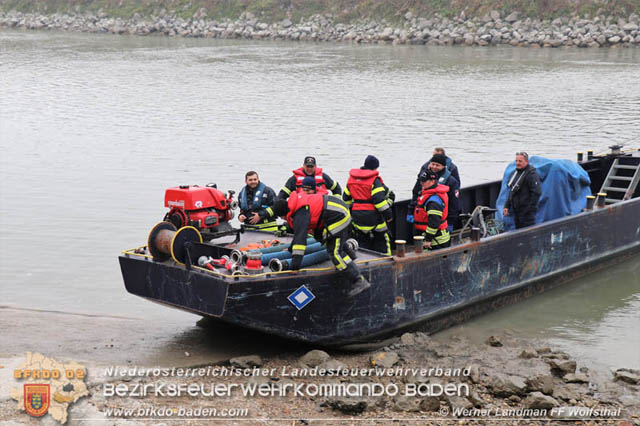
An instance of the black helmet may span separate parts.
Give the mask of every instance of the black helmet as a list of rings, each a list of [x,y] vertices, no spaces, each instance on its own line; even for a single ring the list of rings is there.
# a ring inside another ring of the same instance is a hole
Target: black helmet
[[[438,179],[438,175],[436,173],[429,170],[421,173],[421,174],[419,178],[421,182],[425,182],[431,180],[436,180]]]

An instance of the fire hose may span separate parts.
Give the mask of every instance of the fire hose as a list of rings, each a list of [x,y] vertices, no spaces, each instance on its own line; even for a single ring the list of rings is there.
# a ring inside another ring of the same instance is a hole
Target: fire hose
[[[271,259],[284,259],[291,258],[292,254],[287,250],[282,251],[264,254],[264,252],[261,257],[261,262],[264,266],[268,265]],[[306,247],[305,251],[305,255],[307,254],[314,253],[323,249],[322,243],[315,243]]]
[[[304,254],[300,268],[304,268],[330,259],[326,249],[322,248],[321,250],[308,254]],[[269,268],[274,272],[278,272],[288,270],[290,269],[291,259],[290,257],[285,259],[281,259],[273,258],[269,263]]]
[[[264,255],[268,253],[280,252],[288,249],[291,245],[290,243],[269,247],[267,248],[255,249],[244,251],[240,249],[235,249],[231,251],[230,257],[231,261],[237,263],[241,263],[242,261],[246,261],[246,254],[253,252],[258,252]],[[317,242],[312,238],[308,238],[305,244],[310,245]]]

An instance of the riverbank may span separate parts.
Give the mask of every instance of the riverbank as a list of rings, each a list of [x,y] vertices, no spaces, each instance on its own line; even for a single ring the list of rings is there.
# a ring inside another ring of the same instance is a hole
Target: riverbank
[[[89,424],[111,417],[115,424],[127,424],[143,420],[166,418],[166,409],[174,410],[168,417],[182,417],[186,424],[196,424],[213,411],[236,410],[227,424],[236,424],[241,420],[272,424],[277,420],[350,424],[371,419],[380,422],[396,419],[434,424],[470,419],[547,424],[549,420],[578,420],[608,424],[640,424],[640,371],[631,369],[601,370],[587,367],[583,362],[542,342],[519,339],[506,330],[478,342],[444,334],[406,333],[385,347],[365,352],[324,351],[274,340],[270,343],[240,350],[236,339],[217,340],[216,348],[233,353],[225,357],[207,359],[210,344],[199,338],[166,343],[166,353],[146,353],[129,339],[111,339],[110,329],[130,327],[123,318],[80,318],[76,315],[5,309],[2,313],[9,325],[19,320],[22,328],[8,327],[3,338],[12,339],[42,328],[43,321],[64,326],[55,333],[56,339],[37,338],[30,344],[12,345],[21,352],[0,354],[1,376],[0,421],[23,421],[30,419],[15,400],[8,398],[8,388],[23,385],[11,375],[25,359],[27,349],[64,362],[75,361],[87,368],[86,383],[89,395],[68,406],[69,424]],[[178,389],[179,384],[207,390],[213,385],[221,395],[214,397],[193,393],[169,394],[169,389]],[[266,394],[243,396],[243,392],[252,386],[263,386]],[[175,368],[201,372],[195,375],[161,373]],[[350,395],[328,394],[327,389],[344,389]],[[240,375],[224,373],[245,370],[249,373]],[[580,407],[581,411],[571,412],[565,407]],[[125,388],[136,393],[126,396]]]
[[[34,30],[53,30],[95,33],[127,34],[144,36],[153,35],[226,39],[275,40],[324,42],[340,42],[360,44],[384,44],[449,46],[454,45],[481,46],[510,45],[516,47],[640,47],[640,17],[634,13],[622,18],[603,14],[566,17],[558,17],[552,20],[526,17],[516,11],[508,14],[493,10],[481,16],[467,17],[464,11],[454,17],[447,17],[437,13],[427,19],[407,12],[398,20],[359,19],[348,23],[339,22],[333,14],[314,14],[296,22],[287,18],[272,23],[250,12],[244,12],[237,18],[208,19],[204,8],[188,19],[162,9],[158,15],[143,16],[137,13],[128,18],[108,16],[104,11],[76,13],[47,14],[0,9],[0,27]]]

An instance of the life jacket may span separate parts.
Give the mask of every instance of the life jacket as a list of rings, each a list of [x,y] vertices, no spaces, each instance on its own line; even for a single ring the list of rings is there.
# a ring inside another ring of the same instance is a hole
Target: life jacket
[[[449,187],[445,185],[439,184],[436,187],[423,191],[418,199],[418,203],[414,212],[415,228],[421,231],[425,231],[428,223],[428,214],[424,207],[430,202],[433,201],[444,207],[440,225],[437,229],[442,230],[449,228],[447,221],[449,202],[448,195]]]
[[[301,188],[303,179],[309,175],[305,174],[303,166],[298,169],[294,170],[293,169],[293,173],[296,178],[296,192],[302,192]],[[316,167],[315,173],[316,189],[317,190],[321,188],[325,188],[326,186],[323,176],[323,169]]]
[[[451,175],[451,171],[448,167],[444,169],[443,173],[438,180],[438,183],[444,185],[447,181]]]
[[[308,233],[313,234],[314,230],[322,225],[322,216],[324,204],[324,195],[316,193],[317,194],[306,194],[301,192],[296,194],[292,194],[289,198],[288,203],[289,211],[286,217],[286,220],[290,227],[293,228],[293,216],[297,211],[306,206],[309,206],[310,218],[310,223]]]
[[[349,178],[347,183],[347,187],[353,199],[353,203],[352,210],[376,210],[371,194],[373,184],[376,178],[380,178],[381,183],[382,181],[377,170],[355,169],[351,169],[349,173]]]
[[[262,196],[266,187],[267,186],[263,183],[261,181],[254,191],[254,195],[250,208],[247,193],[247,186],[244,187],[239,195],[239,202],[241,210],[246,211],[250,210],[251,208],[255,209],[259,209],[263,207],[261,204],[262,200]]]

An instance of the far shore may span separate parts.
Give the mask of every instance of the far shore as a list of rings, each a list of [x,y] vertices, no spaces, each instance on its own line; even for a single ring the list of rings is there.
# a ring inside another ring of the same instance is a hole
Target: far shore
[[[580,17],[559,17],[552,20],[523,17],[516,11],[506,15],[494,10],[480,17],[466,17],[463,11],[458,17],[444,17],[437,13],[429,18],[418,17],[408,11],[400,21],[374,20],[360,20],[350,23],[338,23],[332,14],[316,14],[295,22],[287,18],[273,23],[265,22],[249,12],[244,12],[236,19],[210,20],[202,10],[189,19],[164,12],[158,15],[142,16],[136,13],[130,18],[111,17],[104,13],[46,14],[0,10],[0,28],[11,28],[33,30],[55,30],[90,33],[126,34],[143,36],[156,35],[199,38],[333,42],[360,44],[424,45],[435,46],[493,46],[504,45],[516,47],[550,48],[640,47],[640,17],[634,13],[625,18],[601,15]]]

